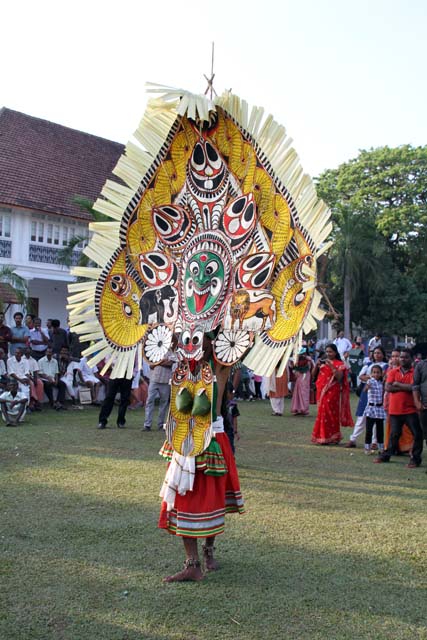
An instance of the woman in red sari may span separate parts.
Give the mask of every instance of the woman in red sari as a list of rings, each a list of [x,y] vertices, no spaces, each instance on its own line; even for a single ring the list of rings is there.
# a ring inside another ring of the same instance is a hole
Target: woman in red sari
[[[311,439],[312,442],[321,445],[338,444],[342,438],[340,426],[353,426],[353,420],[351,414],[349,396],[349,385],[347,368],[341,358],[335,344],[329,344],[326,348],[326,359],[319,358],[313,372],[314,377],[317,373],[316,384],[318,403],[318,412]]]

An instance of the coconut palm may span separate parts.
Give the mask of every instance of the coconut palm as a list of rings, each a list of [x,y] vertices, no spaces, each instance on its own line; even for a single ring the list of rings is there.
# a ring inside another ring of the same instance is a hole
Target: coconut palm
[[[8,284],[12,288],[15,295],[17,303],[25,307],[28,306],[28,284],[26,280],[15,272],[15,267],[8,265],[0,265],[0,282]],[[4,309],[4,305],[8,304],[8,301],[1,298],[1,291],[0,293],[0,309]]]
[[[89,242],[86,236],[78,235],[70,239],[67,245],[58,252],[58,262],[70,268],[73,264],[73,260],[76,249],[79,245],[84,246]],[[83,210],[91,215],[94,222],[104,221],[109,219],[106,216],[93,209],[93,203],[89,200],[81,196],[75,196],[72,201],[79,206]],[[89,258],[81,251],[77,262],[78,266],[89,266],[90,262]]]
[[[381,264],[383,249],[383,244],[378,242],[378,234],[375,228],[373,220],[368,215],[351,211],[347,205],[335,205],[333,212],[333,219],[334,223],[333,236],[334,243],[329,252],[329,257],[332,273],[333,285],[342,289],[343,296],[344,331],[346,336],[351,335],[351,303],[363,286],[364,282],[369,279],[374,281],[381,276]]]

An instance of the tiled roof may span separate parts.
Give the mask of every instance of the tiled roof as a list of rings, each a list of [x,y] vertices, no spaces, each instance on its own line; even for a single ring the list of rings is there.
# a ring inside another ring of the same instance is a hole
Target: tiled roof
[[[77,194],[95,202],[107,178],[115,178],[110,175],[124,148],[121,144],[15,111],[3,107],[0,111],[0,205],[16,206],[69,216],[90,219],[90,215],[72,201]]]

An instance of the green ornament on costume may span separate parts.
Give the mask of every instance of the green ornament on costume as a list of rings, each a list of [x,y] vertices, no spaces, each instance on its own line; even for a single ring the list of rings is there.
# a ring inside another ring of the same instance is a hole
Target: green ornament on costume
[[[193,405],[193,397],[189,391],[186,387],[182,387],[176,396],[175,401],[175,405],[178,411],[182,413],[189,413]]]
[[[196,395],[194,399],[193,406],[191,413],[194,416],[205,416],[210,412],[211,408],[211,403],[208,398],[205,389],[201,389]]]
[[[224,285],[224,266],[222,260],[214,253],[210,251],[202,251],[197,253],[192,257],[187,266],[184,277],[185,283],[185,290],[186,304],[190,312],[194,315],[209,311],[215,304],[223,291]]]

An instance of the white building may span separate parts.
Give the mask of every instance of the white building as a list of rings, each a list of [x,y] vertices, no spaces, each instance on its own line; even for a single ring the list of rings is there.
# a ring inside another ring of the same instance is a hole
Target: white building
[[[3,107],[0,111],[0,266],[7,265],[15,268],[16,273],[26,279],[33,312],[42,317],[44,324],[47,318],[58,318],[64,327],[66,323],[67,313],[65,308],[68,282],[73,281],[68,268],[58,263],[58,253],[75,236],[88,237],[88,225],[92,218],[90,213],[83,210],[73,201],[77,195],[91,201],[95,201],[123,150],[123,145],[8,109]],[[13,306],[7,313],[7,322],[10,326],[12,316],[17,307]],[[74,251],[73,263],[79,259],[79,251]]]

